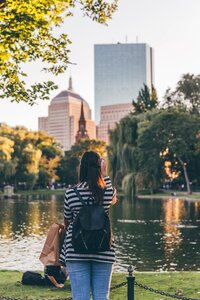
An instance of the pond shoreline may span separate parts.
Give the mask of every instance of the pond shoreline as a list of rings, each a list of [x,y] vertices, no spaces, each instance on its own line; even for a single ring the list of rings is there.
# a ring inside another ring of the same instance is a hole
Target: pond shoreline
[[[42,189],[38,190],[31,190],[19,191],[12,196],[11,199],[15,199],[19,199],[25,196],[39,196],[57,195],[63,195],[63,198],[66,190],[67,189],[53,189],[55,190],[47,189]],[[9,199],[11,198],[6,197],[3,193],[4,192],[0,192],[0,199]]]
[[[187,194],[187,192],[183,192],[170,190],[169,191],[165,191],[160,193],[150,194],[137,194],[136,197],[138,199],[174,199],[193,200],[199,200],[200,202],[200,192],[194,192],[190,195]],[[38,190],[31,190],[19,191],[15,194],[13,195],[12,199],[19,199],[24,197],[25,196],[38,196],[42,196],[47,195],[45,196],[52,195],[62,195],[64,196],[66,189],[53,189],[55,190],[47,189],[42,189]],[[119,199],[124,197],[125,195],[120,191],[118,194]],[[8,198],[4,196],[3,192],[0,191],[0,199],[6,198]]]
[[[195,192],[190,195],[189,196],[186,192],[172,191],[168,191],[170,192],[157,193],[153,194],[149,194],[145,195],[141,194],[136,195],[136,198],[139,199],[173,199],[191,200],[196,200],[200,201],[200,194],[199,192]]]

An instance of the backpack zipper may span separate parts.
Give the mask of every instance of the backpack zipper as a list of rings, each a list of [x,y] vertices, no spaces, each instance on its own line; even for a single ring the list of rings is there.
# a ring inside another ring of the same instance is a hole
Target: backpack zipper
[[[107,233],[105,229],[104,230],[104,234],[101,240],[99,247],[99,250],[101,248],[104,238],[105,234],[107,237]]]
[[[83,242],[86,249],[88,250],[88,248],[85,242],[82,232],[82,230],[80,230],[80,234]]]

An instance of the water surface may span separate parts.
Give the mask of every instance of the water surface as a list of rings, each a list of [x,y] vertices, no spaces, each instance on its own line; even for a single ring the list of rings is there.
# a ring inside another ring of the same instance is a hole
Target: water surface
[[[200,202],[175,199],[160,200],[156,199],[141,199],[136,201],[125,199],[120,199],[118,203],[111,211],[111,216],[116,243],[116,249],[117,259],[115,267],[115,271],[126,271],[129,264],[135,266],[138,271],[195,270],[200,270]],[[38,258],[44,243],[45,237],[49,227],[54,222],[62,222],[63,218],[63,197],[53,195],[48,197],[36,196],[30,196],[23,199],[15,200],[0,200],[0,269],[31,270],[42,270],[43,267]]]

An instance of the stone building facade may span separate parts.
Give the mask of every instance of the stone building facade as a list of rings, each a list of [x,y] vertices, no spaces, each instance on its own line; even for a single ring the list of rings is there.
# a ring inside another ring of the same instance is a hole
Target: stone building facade
[[[61,146],[64,151],[69,150],[76,140],[76,134],[78,130],[79,126],[79,121],[81,113],[81,105],[84,112],[84,114],[88,136],[91,140],[96,138],[96,127],[95,123],[91,118],[91,110],[87,102],[78,94],[73,90],[71,77],[69,83],[69,88],[65,91],[60,92],[57,96],[53,98],[48,108],[48,116],[44,117],[40,117],[38,120],[38,129],[42,130],[55,137],[57,141]]]

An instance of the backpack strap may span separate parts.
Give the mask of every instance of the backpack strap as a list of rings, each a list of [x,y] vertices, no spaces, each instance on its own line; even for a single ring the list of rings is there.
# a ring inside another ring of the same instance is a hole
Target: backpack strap
[[[77,185],[76,187],[75,185],[74,190],[82,204],[84,205],[82,206],[86,206],[86,205],[80,194],[80,193],[77,188]],[[90,196],[91,197],[88,197],[87,201],[87,205],[89,205],[89,200],[92,199],[93,199],[93,203],[94,203],[94,199]],[[104,188],[103,193],[103,198],[104,196],[106,189],[107,188]]]
[[[77,185],[76,187],[75,185],[74,190],[79,199],[83,205],[83,206],[87,206],[86,205],[80,194],[80,193],[77,188]]]

